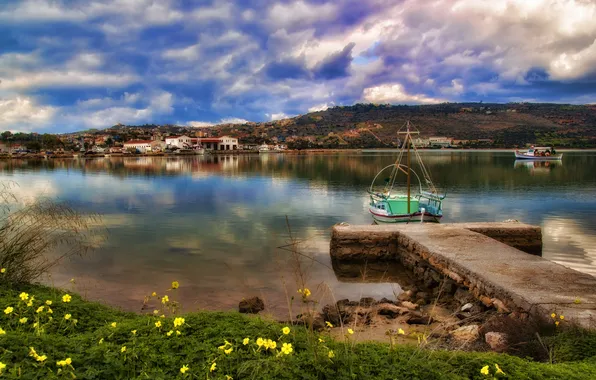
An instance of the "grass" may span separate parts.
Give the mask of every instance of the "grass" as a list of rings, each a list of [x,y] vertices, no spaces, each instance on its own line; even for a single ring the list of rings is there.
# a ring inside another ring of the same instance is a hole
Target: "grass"
[[[501,354],[419,350],[415,347],[399,346],[377,343],[353,343],[349,341],[334,341],[325,334],[315,334],[302,327],[292,326],[289,335],[282,334],[283,325],[269,320],[232,313],[201,312],[163,318],[156,315],[141,315],[121,312],[101,304],[85,301],[73,293],[71,302],[62,302],[63,291],[36,285],[5,285],[0,285],[0,328],[6,332],[0,335],[0,362],[6,365],[1,376],[5,378],[40,379],[69,378],[88,379],[173,379],[177,378],[224,379],[406,379],[483,379],[494,378],[497,363],[504,373],[496,378],[531,379],[596,379],[596,335],[589,333],[575,350],[573,335],[562,335],[560,340],[552,342],[558,364],[545,364]],[[276,341],[277,349],[265,349],[256,345],[257,337]],[[18,297],[23,291],[34,297],[31,307]],[[280,347],[284,342],[293,345],[291,354],[281,354]],[[176,317],[184,317],[184,323],[176,328],[172,325]],[[46,356],[43,362],[32,357],[30,347],[34,347],[37,357]],[[480,369],[487,365],[490,375],[482,375]],[[51,300],[52,314],[48,313],[46,300]],[[71,364],[56,365],[67,358],[71,358]],[[9,305],[14,309],[9,315],[3,312]],[[186,365],[189,369],[184,374],[179,370]],[[245,337],[251,339],[247,345],[242,344]],[[19,323],[20,318],[28,318],[26,323]],[[224,350],[232,347],[232,351],[227,355]],[[72,314],[69,320],[64,319],[65,314]],[[215,371],[209,371],[214,362],[216,366]],[[36,314],[40,305],[45,309]]]

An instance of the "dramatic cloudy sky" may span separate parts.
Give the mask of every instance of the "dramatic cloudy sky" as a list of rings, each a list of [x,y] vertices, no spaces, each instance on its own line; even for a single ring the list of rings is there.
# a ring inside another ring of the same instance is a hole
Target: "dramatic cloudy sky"
[[[174,123],[196,125],[243,120],[260,121],[277,119],[331,106],[363,102],[416,104],[449,101],[538,101],[584,103],[596,103],[596,0],[240,0],[0,0],[0,130],[62,132],[92,127],[103,128],[118,123]]]

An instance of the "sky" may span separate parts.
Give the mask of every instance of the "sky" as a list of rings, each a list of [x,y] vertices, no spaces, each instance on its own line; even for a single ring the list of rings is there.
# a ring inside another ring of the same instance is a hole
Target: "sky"
[[[423,104],[459,101],[596,103],[596,0],[239,0],[0,0],[0,130],[47,133],[57,133],[122,124],[167,123],[203,127],[219,123],[276,120],[326,108],[357,103]]]

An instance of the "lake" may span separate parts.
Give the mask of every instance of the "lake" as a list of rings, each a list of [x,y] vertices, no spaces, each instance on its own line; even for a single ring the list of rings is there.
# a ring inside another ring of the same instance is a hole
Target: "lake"
[[[397,283],[360,283],[338,278],[330,267],[329,252],[330,229],[335,223],[370,224],[372,220],[367,210],[368,199],[366,191],[377,171],[393,162],[396,152],[364,152],[307,155],[273,154],[222,156],[111,158],[39,161],[11,160],[0,161],[0,180],[13,180],[20,186],[15,190],[23,200],[43,196],[67,201],[78,210],[101,213],[110,238],[99,248],[83,258],[77,258],[60,265],[45,282],[75,290],[93,300],[100,300],[127,310],[140,311],[143,297],[155,290],[162,295],[174,279],[182,284],[176,296],[186,310],[207,309],[234,310],[242,298],[258,295],[264,298],[270,312],[281,316],[287,311],[287,298],[296,295],[295,261],[289,251],[278,248],[289,243],[290,233],[299,241],[300,253],[315,260],[302,260],[308,286],[322,303],[342,298],[356,299],[362,296],[392,297],[401,291]],[[443,222],[501,221],[512,219],[542,226],[544,243],[543,257],[596,276],[596,151],[565,152],[561,163],[528,163],[515,161],[512,152],[480,152],[439,150],[424,152],[422,157],[437,186],[446,192]],[[391,281],[401,282],[398,272]]]

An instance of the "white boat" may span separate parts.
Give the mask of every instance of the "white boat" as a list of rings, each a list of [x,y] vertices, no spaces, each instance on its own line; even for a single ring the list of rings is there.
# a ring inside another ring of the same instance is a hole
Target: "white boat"
[[[264,144],[258,147],[259,154],[260,153],[269,153],[270,151],[269,146],[265,144]]]
[[[518,150],[515,151],[515,157],[516,159],[544,161],[557,160],[561,160],[563,153],[556,153],[552,147],[532,147],[526,151],[522,151]]]

